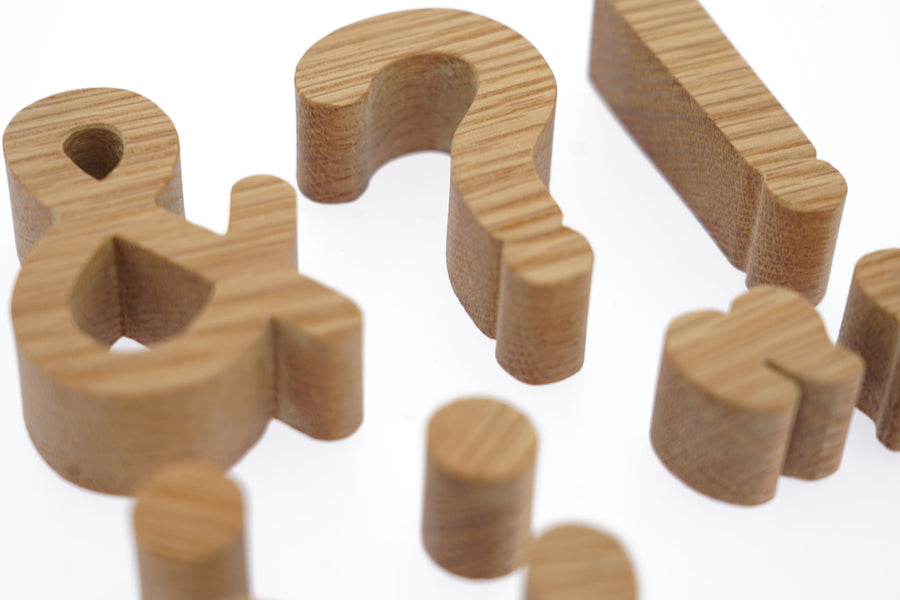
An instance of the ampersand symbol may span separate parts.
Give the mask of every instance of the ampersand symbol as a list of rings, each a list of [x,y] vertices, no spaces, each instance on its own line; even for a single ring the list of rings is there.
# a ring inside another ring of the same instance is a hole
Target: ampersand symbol
[[[191,224],[183,218],[178,138],[173,123],[159,107],[138,94],[118,89],[83,89],[55,95],[32,104],[14,116],[3,137],[19,254],[24,263],[12,296],[12,316],[18,353],[25,422],[37,450],[57,473],[82,486],[109,493],[131,494],[139,480],[172,460],[197,457],[229,466],[257,441],[272,416],[318,439],[339,439],[353,433],[362,421],[361,313],[351,300],[296,272],[296,199],[291,185],[270,175],[243,179],[233,187],[230,228],[224,237]],[[150,353],[110,354],[108,346],[123,335],[153,346]]]

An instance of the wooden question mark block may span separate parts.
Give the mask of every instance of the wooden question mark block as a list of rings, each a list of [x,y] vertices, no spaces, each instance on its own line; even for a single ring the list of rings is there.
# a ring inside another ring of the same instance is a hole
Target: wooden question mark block
[[[670,324],[664,344],[651,429],[651,440],[656,453],[669,470],[694,489],[720,500],[746,505],[763,503],[774,496],[779,474],[814,480],[833,473],[839,466],[847,431],[865,369],[862,359],[853,352],[832,345],[814,307],[793,291],[761,285],[736,298],[728,315],[709,310],[681,315]]]
[[[748,286],[765,283],[794,289],[815,304],[825,293],[847,189],[845,180],[830,164],[817,159],[814,147],[696,0],[596,0],[591,58],[591,77],[605,100],[690,207],[732,264],[746,273]]]
[[[178,139],[173,123],[156,105],[136,93],[113,89],[84,89],[51,96],[20,111],[6,129],[3,140],[19,255],[24,262],[11,299],[26,425],[37,450],[59,474],[79,485],[108,493],[131,494],[137,482],[173,459],[199,458],[230,466],[259,438],[272,416],[316,438],[333,439],[350,435],[362,422],[361,315],[352,301],[296,272],[295,194],[289,184],[272,176],[257,176],[241,180],[233,187],[231,223],[224,238],[183,219]],[[153,346],[151,352],[133,354],[111,354],[108,347],[122,335]]]
[[[547,189],[557,88],[551,70],[536,49],[518,33],[485,17],[456,10],[414,10],[378,16],[338,30],[314,44],[298,62],[295,74],[298,141],[298,182],[303,193],[320,203],[353,201],[363,192],[373,171],[387,160],[412,151],[434,149],[451,152],[450,201],[447,240],[447,265],[452,287],[466,311],[483,333],[497,339],[496,356],[503,369],[527,383],[548,383],[568,377],[579,370],[583,362],[593,254],[585,238],[562,225],[562,213]]]
[[[839,344],[859,353],[866,361],[866,373],[857,407],[874,421],[879,441],[892,450],[900,450],[900,379],[898,373],[900,338],[900,250],[889,249],[871,253],[860,259],[856,265],[838,340]]]

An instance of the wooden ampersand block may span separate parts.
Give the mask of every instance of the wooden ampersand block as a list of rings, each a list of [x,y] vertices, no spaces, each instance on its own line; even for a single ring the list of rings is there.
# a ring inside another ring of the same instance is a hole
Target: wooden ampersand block
[[[524,563],[531,538],[532,497],[537,446],[536,434],[529,420],[513,407],[491,399],[474,398],[457,401],[446,406],[434,415],[428,427],[422,536],[425,548],[436,563],[451,572],[470,578],[492,578],[510,573]]]
[[[389,159],[412,151],[434,149],[451,152],[450,201],[447,241],[447,263],[451,284],[462,305],[482,332],[497,340],[496,354],[499,364],[516,378],[529,383],[547,383],[566,378],[579,370],[583,361],[593,253],[584,237],[562,225],[562,213],[548,191],[556,90],[553,74],[541,55],[525,38],[499,23],[471,13],[449,10],[413,10],[372,18],[335,31],[315,44],[300,60],[295,71],[298,139],[298,182],[303,193],[319,202],[347,202],[362,194],[373,171]]]
[[[732,264],[746,273],[748,285],[769,284],[792,288],[815,304],[824,297],[847,188],[843,177],[829,164],[817,159],[814,147],[696,0],[596,0],[590,75],[607,102],[701,222]]]
[[[861,354],[866,363],[866,372],[857,407],[875,422],[878,439],[891,450],[900,450],[900,380],[898,374],[900,339],[900,250],[888,249],[865,255],[856,265],[839,336],[838,343]]]
[[[634,600],[637,596],[637,585],[630,559],[618,541],[608,534],[580,525],[565,525],[553,529],[543,534],[533,545],[529,554],[529,560],[525,600]]]
[[[138,487],[133,519],[141,586],[142,600],[219,600],[245,598],[249,588],[246,561],[243,504],[241,493],[237,486],[214,467],[198,463],[177,463],[166,467]]]
[[[774,496],[779,474],[812,480],[827,476],[838,468],[852,412],[863,377],[864,363],[857,354],[832,345],[814,308],[798,294],[784,289],[763,286],[752,289],[735,300],[728,315],[706,310],[681,316],[671,322],[664,344],[651,429],[651,443],[663,463],[686,484],[705,494],[724,501],[747,505],[763,503]]]
[[[231,224],[224,238],[183,219],[178,139],[172,122],[154,103],[134,93],[115,89],[84,89],[51,96],[20,111],[6,129],[3,140],[19,255],[24,262],[13,293],[12,308],[26,425],[37,450],[59,474],[79,485],[108,493],[131,494],[137,482],[177,458],[199,458],[230,466],[258,439],[272,416],[316,438],[333,439],[350,435],[362,421],[360,312],[351,300],[296,273],[295,195],[290,185],[275,177],[257,176],[241,180],[233,187]],[[109,353],[109,345],[123,335],[152,346],[152,351],[134,354]]]

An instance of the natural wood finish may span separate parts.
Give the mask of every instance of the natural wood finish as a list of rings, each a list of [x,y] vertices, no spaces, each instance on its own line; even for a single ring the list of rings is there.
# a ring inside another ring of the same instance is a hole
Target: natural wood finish
[[[536,434],[529,420],[513,407],[491,399],[473,398],[454,402],[442,408],[431,419],[428,430],[422,536],[426,550],[439,565],[456,574],[472,578],[490,578],[507,574],[523,564],[531,538],[532,497],[537,444]]]
[[[651,430],[652,446],[665,465],[683,481],[700,492],[721,500],[746,505],[765,502],[774,496],[779,474],[812,480],[824,477],[838,469],[852,412],[863,377],[864,363],[857,354],[832,345],[815,309],[799,295],[786,289],[763,286],[752,289],[735,300],[728,315],[712,311],[693,312],[674,319],[667,332],[660,369]]]
[[[534,544],[530,551],[525,600],[634,600],[637,596],[637,587],[630,559],[618,541],[608,534],[581,525],[565,525],[553,529],[543,534]]]
[[[175,459],[195,457],[230,466],[257,440],[273,416],[318,439],[347,437],[359,426],[362,416],[360,311],[348,298],[296,273],[295,195],[289,184],[271,176],[256,176],[241,180],[233,187],[231,224],[224,238],[183,219],[178,140],[172,121],[154,104],[133,92],[111,89],[69,91],[34,103],[14,116],[3,137],[18,248],[24,263],[12,296],[12,316],[17,345],[26,426],[38,451],[59,474],[79,485],[110,493],[131,494],[137,482]],[[124,335],[151,346],[152,351],[134,354],[109,353],[109,345]]]
[[[249,590],[246,562],[243,505],[240,489],[216,468],[197,463],[177,463],[164,469],[139,486],[133,519],[141,584],[142,600],[220,600],[226,597],[238,598],[245,597]]]
[[[900,450],[900,378],[896,377],[900,358],[900,249],[888,249],[865,255],[856,265],[838,340],[839,344],[859,353],[866,362],[866,372],[857,407],[875,422],[878,439],[891,450]]]
[[[770,284],[793,288],[815,304],[822,299],[826,289],[846,191],[845,179],[829,164],[817,159],[813,146],[696,0],[596,0],[590,75],[603,97],[657,166],[662,171],[732,263],[747,274],[747,285]]]
[[[496,355],[499,364],[516,378],[529,383],[547,383],[566,378],[579,370],[583,362],[593,254],[583,236],[562,226],[562,213],[548,191],[556,87],[553,75],[540,53],[521,35],[485,17],[455,10],[413,10],[372,18],[335,31],[315,44],[299,61],[295,75],[298,134],[298,182],[305,195],[319,202],[347,202],[362,194],[373,171],[389,159],[412,151],[434,149],[451,152],[450,201],[447,240],[447,265],[453,290],[476,325],[487,335],[497,339]]]

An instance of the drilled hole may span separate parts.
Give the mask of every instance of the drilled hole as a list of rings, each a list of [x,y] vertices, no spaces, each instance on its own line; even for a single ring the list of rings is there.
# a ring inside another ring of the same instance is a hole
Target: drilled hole
[[[119,133],[111,128],[104,126],[94,126],[73,131],[65,140],[62,148],[66,154],[81,170],[98,180],[104,179],[119,163],[122,157],[124,149],[124,143]]]

